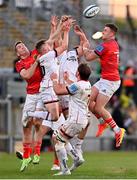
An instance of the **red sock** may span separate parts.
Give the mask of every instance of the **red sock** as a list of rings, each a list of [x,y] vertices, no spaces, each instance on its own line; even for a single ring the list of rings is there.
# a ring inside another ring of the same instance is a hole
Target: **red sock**
[[[36,155],[36,154],[40,156],[41,144],[43,144],[39,141],[37,141],[36,143],[35,141],[34,151],[34,155]]]
[[[31,143],[23,143],[23,158],[29,158],[30,156],[30,149]]]
[[[58,165],[59,167],[59,161],[56,157],[54,160],[54,164]]]
[[[110,119],[106,119],[105,122],[110,125],[110,126],[113,130],[114,126],[115,128],[116,126],[117,125],[113,119],[114,118],[108,118]]]
[[[30,154],[30,156],[33,152],[32,147],[29,148]]]

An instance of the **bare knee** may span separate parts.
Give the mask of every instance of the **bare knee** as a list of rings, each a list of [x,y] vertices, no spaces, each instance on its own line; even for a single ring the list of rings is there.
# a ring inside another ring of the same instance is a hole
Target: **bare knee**
[[[47,126],[41,125],[40,130],[39,131],[42,136],[43,136],[48,133],[51,129],[51,128]]]
[[[26,127],[23,127],[23,131],[25,135],[26,133],[26,135],[31,133],[33,124],[33,123],[32,119],[30,122],[29,120]]]

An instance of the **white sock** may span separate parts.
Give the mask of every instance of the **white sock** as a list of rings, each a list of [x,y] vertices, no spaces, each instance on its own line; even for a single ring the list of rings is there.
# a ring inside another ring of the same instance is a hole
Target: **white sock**
[[[78,159],[78,155],[74,149],[73,148],[72,146],[68,141],[65,146],[66,149],[68,154],[70,155],[73,160],[74,160]]]
[[[28,114],[29,116],[43,119],[46,119],[48,114],[50,113],[47,111],[37,111],[33,112],[29,111]]]
[[[65,147],[61,146],[60,148],[58,145],[58,148],[55,144],[55,147],[58,159],[59,159],[61,170],[64,172],[68,170],[68,167],[66,162],[67,160],[67,155]]]
[[[120,128],[116,125],[113,129],[115,133],[119,133],[120,132]]]
[[[73,141],[72,144],[73,145],[75,149],[80,149],[81,151],[81,147],[83,143],[83,139],[80,139],[76,136]]]

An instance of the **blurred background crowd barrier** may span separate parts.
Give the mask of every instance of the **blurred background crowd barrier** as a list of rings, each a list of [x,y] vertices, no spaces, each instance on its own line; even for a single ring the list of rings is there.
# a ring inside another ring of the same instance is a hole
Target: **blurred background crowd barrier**
[[[122,126],[128,131],[121,149],[124,150],[137,150],[137,49],[137,12],[137,2],[134,0],[130,0],[127,4],[126,0],[118,1],[120,0],[40,0],[0,0],[0,151],[13,152],[20,144],[22,135],[21,116],[22,109],[26,93],[25,90],[25,83],[16,72],[14,65],[17,60],[14,50],[14,45],[16,41],[21,40],[31,49],[34,48],[36,41],[43,38],[48,38],[50,29],[50,19],[52,15],[56,15],[60,16],[64,14],[72,15],[77,21],[77,22],[85,31],[90,40],[93,47],[101,41],[91,39],[92,34],[97,31],[101,31],[105,23],[112,22],[116,23],[119,28],[119,33],[117,37],[120,47],[120,70],[122,81],[121,87],[111,100],[108,107],[112,113],[115,120],[121,128]],[[103,136],[100,138],[95,138],[95,134],[97,129],[97,120],[92,115],[91,120],[91,125],[84,143],[83,147],[85,151],[114,150],[114,135],[111,129],[107,129]],[[82,12],[85,7],[91,4],[98,4],[102,10],[99,15],[92,19],[86,19],[82,16]],[[91,63],[93,73],[90,79],[91,83],[92,84],[97,81],[100,75],[100,68],[98,62]],[[72,29],[70,39],[70,48],[72,48],[78,44],[78,39],[74,34]],[[48,139],[47,135],[44,139]]]

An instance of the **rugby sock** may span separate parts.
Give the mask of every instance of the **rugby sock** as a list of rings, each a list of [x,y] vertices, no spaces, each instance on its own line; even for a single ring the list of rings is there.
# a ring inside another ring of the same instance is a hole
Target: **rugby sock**
[[[78,156],[75,150],[74,150],[72,146],[68,141],[65,146],[67,152],[72,158],[74,160],[78,159]]]
[[[32,147],[29,148],[30,154],[30,156],[33,152],[33,151]]]
[[[39,141],[36,141],[34,147],[34,155],[38,154],[36,155],[40,156],[41,144],[43,144]]]
[[[108,118],[110,119],[106,119],[105,121],[108,125],[109,123],[109,125],[113,130],[116,134],[117,133],[121,130],[120,129],[117,125],[115,121],[114,122],[113,118]]]
[[[55,164],[59,166],[59,160],[56,158],[55,157],[53,164]]]
[[[25,159],[30,157],[30,155],[31,143],[23,143],[23,158],[25,158]]]
[[[75,148],[76,149],[81,150],[81,146],[82,146],[84,140],[79,138],[76,136],[72,144]]]
[[[65,147],[63,147],[64,145],[60,147],[55,145],[56,152],[60,163],[61,170],[64,172],[68,170],[68,167],[66,162],[67,160],[67,155]]]
[[[27,112],[28,114],[28,116],[33,117],[44,119],[47,119],[47,115],[50,114],[46,111],[38,111],[32,112],[31,111]]]

